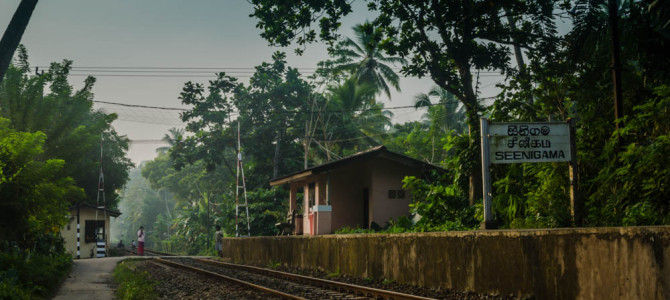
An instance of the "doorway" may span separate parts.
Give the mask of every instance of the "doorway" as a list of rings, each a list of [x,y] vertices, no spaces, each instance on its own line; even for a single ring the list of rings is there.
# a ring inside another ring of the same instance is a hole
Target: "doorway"
[[[364,187],[363,192],[363,228],[365,229],[369,229],[369,189]]]

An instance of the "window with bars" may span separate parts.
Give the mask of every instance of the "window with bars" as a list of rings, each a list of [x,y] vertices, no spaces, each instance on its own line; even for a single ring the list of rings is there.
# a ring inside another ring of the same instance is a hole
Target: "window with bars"
[[[388,190],[388,198],[391,199],[405,199],[405,191],[403,190]]]
[[[105,220],[97,220],[97,225],[95,220],[85,220],[85,243],[92,243],[98,240],[103,240],[104,238],[103,232],[104,232]]]

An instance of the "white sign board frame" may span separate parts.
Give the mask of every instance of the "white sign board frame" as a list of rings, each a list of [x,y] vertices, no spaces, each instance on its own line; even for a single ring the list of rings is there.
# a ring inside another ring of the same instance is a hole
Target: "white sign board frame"
[[[489,123],[488,129],[489,149],[489,153],[492,164],[527,163],[542,162],[569,162],[571,158],[570,139],[570,127],[568,123],[548,123]]]
[[[574,125],[575,121],[570,119],[567,123],[547,122],[521,123],[491,123],[487,118],[480,118],[481,130],[481,148],[483,187],[484,221],[481,227],[485,229],[493,227],[492,204],[492,191],[490,173],[490,166],[494,163],[498,164],[544,162],[570,162],[570,182],[571,212],[574,225],[581,225],[581,203],[577,194],[577,166]]]

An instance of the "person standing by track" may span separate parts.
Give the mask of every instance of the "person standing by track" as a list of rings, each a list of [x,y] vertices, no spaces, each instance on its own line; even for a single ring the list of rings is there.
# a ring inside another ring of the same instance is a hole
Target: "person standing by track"
[[[223,257],[222,252],[222,244],[223,236],[224,236],[222,232],[221,227],[220,225],[216,225],[216,230],[217,230],[215,235],[216,239],[215,238],[216,243],[215,246],[219,257]]]
[[[144,245],[145,237],[145,233],[143,229],[143,226],[140,226],[140,228],[137,234],[138,238],[138,251],[137,249],[138,255],[143,256],[144,252]]]

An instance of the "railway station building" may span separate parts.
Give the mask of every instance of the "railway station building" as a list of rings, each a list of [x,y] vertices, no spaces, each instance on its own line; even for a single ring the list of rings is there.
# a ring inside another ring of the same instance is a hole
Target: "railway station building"
[[[104,257],[106,251],[109,247],[110,227],[110,217],[117,217],[121,215],[120,211],[98,208],[94,205],[80,204],[78,208],[75,204],[70,210],[68,223],[61,229],[61,234],[64,239],[66,251],[71,254],[73,258],[77,258],[77,218],[79,218],[79,224],[80,244],[79,248],[80,258]]]
[[[344,227],[369,229],[375,226],[384,226],[388,221],[403,216],[410,217],[409,205],[412,201],[410,193],[402,189],[402,180],[407,176],[421,177],[430,170],[445,171],[442,168],[407,156],[389,151],[382,145],[341,159],[276,178],[270,181],[271,186],[290,184],[289,213],[286,223],[282,223],[284,233],[294,234],[315,235],[329,234]]]

